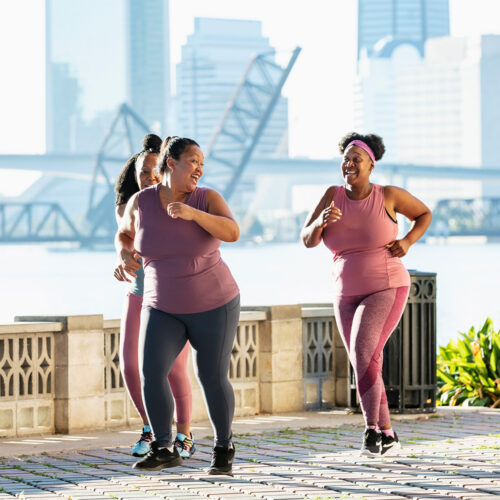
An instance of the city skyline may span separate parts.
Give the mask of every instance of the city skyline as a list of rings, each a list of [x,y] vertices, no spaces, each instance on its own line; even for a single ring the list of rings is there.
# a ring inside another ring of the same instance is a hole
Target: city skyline
[[[241,2],[216,1],[208,6],[197,0],[180,2],[171,0],[171,68],[179,61],[180,48],[193,29],[194,17],[231,17],[243,19],[262,19],[263,35],[269,37],[271,45],[281,49],[301,45],[303,50],[284,90],[284,95],[289,98],[290,114],[290,151],[292,155],[326,158],[336,155],[335,145],[338,135],[352,127],[352,85],[355,73],[356,11],[354,1],[337,2],[333,7],[329,2],[315,0],[310,7],[323,15],[315,17],[314,27],[304,25],[297,31],[295,21],[301,18],[299,9],[290,5],[286,12],[286,22],[283,22],[283,2],[277,1],[271,3],[257,0],[251,7]],[[3,81],[0,94],[0,104],[9,120],[2,128],[1,152],[43,153],[44,134],[42,121],[44,113],[44,46],[39,43],[43,38],[43,2],[22,0],[11,6],[2,5],[0,10],[15,17],[1,16],[10,19],[10,23],[2,22],[2,43],[8,36],[9,44],[16,44],[16,55],[3,51],[2,62],[12,69],[19,82]],[[500,27],[494,25],[495,12],[500,10],[498,3],[486,0],[477,3],[472,7],[462,0],[450,0],[451,35],[500,32]],[[19,30],[9,28],[16,25],[16,17],[20,20],[21,10],[23,23],[26,28],[21,37]],[[341,46],[343,50],[327,52],[325,48]],[[11,99],[21,91],[24,99]],[[490,12],[488,16],[481,15],[481,11]],[[302,92],[307,87],[311,92]]]

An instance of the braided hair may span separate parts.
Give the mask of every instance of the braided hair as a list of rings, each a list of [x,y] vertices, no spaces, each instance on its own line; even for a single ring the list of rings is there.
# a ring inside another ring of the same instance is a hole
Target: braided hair
[[[142,141],[142,145],[143,149],[138,153],[133,155],[125,164],[116,180],[115,187],[115,191],[116,195],[115,200],[115,205],[118,206],[122,204],[127,203],[131,196],[140,190],[137,180],[135,171],[137,159],[138,160],[150,154],[159,154],[162,143],[161,138],[154,134],[147,134]]]

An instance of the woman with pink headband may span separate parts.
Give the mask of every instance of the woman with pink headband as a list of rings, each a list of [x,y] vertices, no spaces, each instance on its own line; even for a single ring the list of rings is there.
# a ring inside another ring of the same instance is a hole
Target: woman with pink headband
[[[366,425],[361,450],[361,455],[386,455],[400,448],[398,436],[392,429],[382,373],[383,347],[400,320],[407,301],[410,284],[409,274],[400,260],[414,243],[422,237],[432,220],[431,212],[426,205],[403,189],[370,183],[370,174],[386,150],[382,140],[378,135],[351,133],[340,140],[339,149],[343,156],[341,170],[345,185],[329,187],[306,221],[301,236],[306,247],[311,248],[323,241],[333,254],[334,303],[335,319],[355,373],[357,389]],[[398,239],[397,212],[414,222],[404,238]]]

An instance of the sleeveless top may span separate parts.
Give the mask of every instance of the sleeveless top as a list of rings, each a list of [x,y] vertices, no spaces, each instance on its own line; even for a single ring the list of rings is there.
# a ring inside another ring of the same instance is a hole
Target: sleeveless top
[[[372,184],[372,190],[369,196],[362,200],[350,200],[346,194],[345,185],[336,187],[333,199],[336,207],[343,213],[339,221],[328,224],[324,230],[322,237],[325,244],[333,253],[333,267],[334,293],[338,296],[357,295],[368,294],[387,289],[410,285],[410,275],[398,257],[394,257],[385,245],[397,239],[398,227],[385,210],[384,199],[384,186]]]
[[[144,270],[142,264],[142,259],[140,259],[141,266],[136,272],[137,278],[130,276],[131,282],[129,286],[128,293],[136,295],[142,297],[144,289]]]
[[[237,296],[239,289],[227,266],[221,258],[219,250],[221,241],[210,234],[195,222],[177,218],[173,220],[162,207],[159,196],[159,183],[141,191],[138,196],[139,218],[138,228],[135,239],[135,248],[143,259],[145,277],[144,284],[143,307],[149,306],[168,313],[180,314],[204,312],[224,305]],[[194,208],[207,212],[206,188],[197,188],[188,194],[184,203]]]

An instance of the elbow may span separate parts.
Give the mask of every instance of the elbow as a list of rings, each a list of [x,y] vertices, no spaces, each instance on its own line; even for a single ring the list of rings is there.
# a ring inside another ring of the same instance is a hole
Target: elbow
[[[312,242],[310,236],[306,233],[302,232],[301,235],[301,240],[305,247],[308,248],[312,248],[316,246],[317,246],[318,243],[314,244],[314,242]]]
[[[231,239],[228,241],[232,242],[235,242],[239,240],[240,234],[240,230],[238,225],[236,225],[236,226],[231,233]]]
[[[223,240],[223,241],[228,242],[237,242],[240,236],[240,230],[238,225],[234,223],[234,226],[229,230],[227,235]]]

